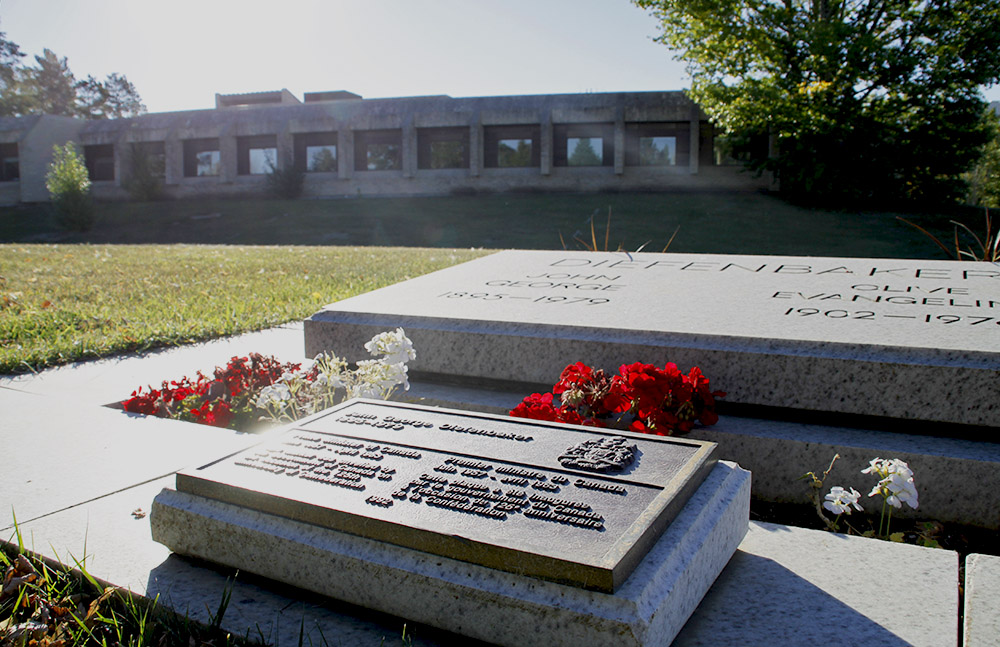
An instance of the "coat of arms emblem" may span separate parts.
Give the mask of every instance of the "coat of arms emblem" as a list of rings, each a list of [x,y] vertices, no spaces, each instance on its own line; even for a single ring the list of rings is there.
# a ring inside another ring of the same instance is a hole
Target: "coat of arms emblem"
[[[613,436],[585,441],[568,448],[557,460],[565,467],[601,473],[616,472],[623,470],[634,461],[637,448],[629,439],[619,436]]]

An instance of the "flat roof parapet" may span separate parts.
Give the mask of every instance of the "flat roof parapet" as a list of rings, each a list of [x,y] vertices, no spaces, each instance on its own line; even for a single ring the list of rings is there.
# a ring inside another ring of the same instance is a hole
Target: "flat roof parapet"
[[[277,91],[271,91],[235,94],[225,94],[216,93],[216,108],[239,107],[254,106],[264,104],[276,104],[280,105],[297,104],[302,104],[289,90],[284,88]]]
[[[344,90],[336,91],[308,92],[304,94],[304,103],[320,102],[344,100],[360,100],[364,97],[355,93]]]

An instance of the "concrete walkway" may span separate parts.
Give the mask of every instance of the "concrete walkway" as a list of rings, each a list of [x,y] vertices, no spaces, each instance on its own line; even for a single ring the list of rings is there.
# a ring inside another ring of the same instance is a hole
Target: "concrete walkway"
[[[258,333],[146,355],[77,364],[32,375],[0,377],[0,441],[5,456],[0,499],[0,539],[14,541],[14,514],[24,543],[31,550],[70,565],[80,561],[95,577],[152,597],[203,622],[218,606],[231,573],[173,555],[151,540],[147,512],[156,493],[173,486],[173,474],[183,467],[200,464],[260,441],[259,436],[128,414],[101,406],[127,397],[134,388],[213,369],[235,355],[259,352],[292,362],[303,359],[301,325],[289,325]],[[1000,645],[1000,557],[971,556],[966,570],[964,627],[959,626],[959,561],[956,553],[770,524],[752,522],[744,542],[674,644],[679,645],[927,645]],[[260,637],[276,645],[296,645],[304,628],[306,645],[391,645],[400,639],[405,620],[376,614],[239,573],[223,625],[231,633]],[[473,644],[466,639],[411,624],[406,633],[417,645]]]

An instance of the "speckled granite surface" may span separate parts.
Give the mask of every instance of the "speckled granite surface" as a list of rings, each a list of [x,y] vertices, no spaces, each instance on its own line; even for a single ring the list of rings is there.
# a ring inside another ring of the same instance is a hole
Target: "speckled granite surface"
[[[882,647],[943,647],[957,644],[958,576],[958,556],[954,552],[771,524],[753,523],[741,547],[675,642],[675,647],[734,645],[750,647],[774,647],[780,645],[822,645],[826,647],[855,647],[859,645],[878,645]]]
[[[507,251],[329,305],[304,323],[308,356],[329,348],[358,360],[362,343],[381,330],[403,325],[419,350],[411,371],[455,376],[552,384],[565,365],[576,360],[615,371],[621,363],[674,361],[684,370],[697,364],[733,402],[981,425],[1000,425],[1000,313],[1000,269],[985,263],[696,255]]]
[[[808,503],[808,488],[799,478],[808,471],[819,473],[826,469],[836,453],[840,455],[827,481],[827,486],[853,487],[866,496],[877,479],[861,473],[873,458],[898,458],[907,462],[914,472],[920,507],[914,511],[907,507],[895,512],[894,516],[947,521],[1000,529],[1000,489],[983,485],[995,482],[1000,465],[1000,444],[905,433],[905,424],[900,423],[900,433],[725,416],[716,426],[697,429],[690,435],[694,438],[718,442],[721,456],[753,471],[753,496],[769,501]],[[871,512],[878,513],[877,500],[863,496],[861,503]]]
[[[209,559],[343,600],[502,645],[668,645],[729,560],[746,531],[749,500],[749,474],[733,464],[719,463],[625,584],[612,596],[493,570],[332,531],[168,490],[158,495],[152,511],[153,537],[176,552]]]
[[[989,555],[973,554],[966,557],[965,574],[965,600],[964,643],[965,647],[995,647],[1000,644],[1000,557]]]

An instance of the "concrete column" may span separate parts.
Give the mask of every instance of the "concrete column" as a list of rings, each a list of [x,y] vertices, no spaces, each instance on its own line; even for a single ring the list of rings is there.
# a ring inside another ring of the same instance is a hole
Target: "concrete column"
[[[293,134],[286,128],[278,133],[276,139],[277,157],[276,164],[278,168],[283,170],[295,163],[294,157]]]
[[[220,161],[222,169],[220,178],[225,182],[234,182],[237,176],[237,139],[235,135],[227,134],[220,135],[219,139]]]
[[[470,166],[469,170],[470,176],[475,177],[480,176],[484,165],[483,133],[483,128],[481,122],[481,114],[477,111],[473,116],[470,126],[469,141],[469,162]]]
[[[183,176],[183,147],[182,143],[175,134],[171,133],[165,140],[164,144],[165,156],[165,172],[164,185],[174,185],[178,184]]]
[[[114,175],[116,186],[124,186],[131,175],[131,147],[129,143],[120,139],[113,143],[114,149],[114,162],[115,170]]]
[[[697,105],[692,105],[690,125],[689,170],[690,174],[697,174],[699,169],[700,145],[700,111]]]
[[[540,174],[544,176],[550,175],[552,171],[553,161],[553,128],[551,110],[544,110],[540,119]]]
[[[614,129],[614,173],[621,176],[624,172],[625,162],[625,134],[624,111],[620,106],[616,111]]]
[[[342,127],[338,131],[337,160],[338,158],[338,175],[339,179],[352,179],[354,170],[354,134],[352,130],[346,127]]]
[[[414,127],[412,114],[407,114],[402,125],[402,140],[401,144],[402,166],[403,177],[408,178],[414,177],[417,169],[417,135],[416,128]]]

